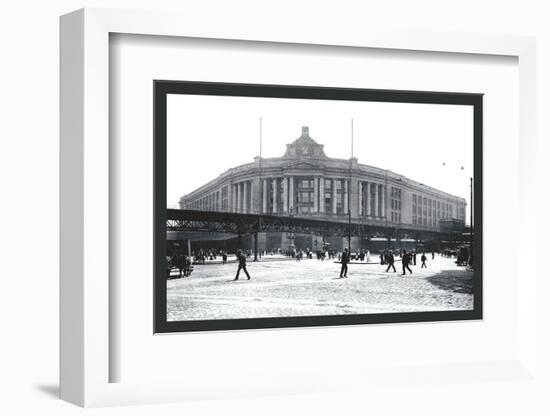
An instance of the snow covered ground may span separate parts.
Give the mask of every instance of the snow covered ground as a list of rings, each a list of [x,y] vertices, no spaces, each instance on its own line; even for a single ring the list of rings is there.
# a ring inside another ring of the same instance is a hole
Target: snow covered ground
[[[432,261],[430,254],[426,269],[421,269],[419,260],[416,266],[410,266],[414,274],[403,276],[400,262],[395,263],[397,273],[385,272],[386,267],[379,264],[349,264],[348,279],[338,279],[340,265],[332,262],[305,259],[299,262],[281,257],[266,257],[259,262],[247,261],[247,267],[251,277],[250,282],[242,272],[239,281],[233,281],[237,267],[236,261],[223,265],[217,262],[204,265],[196,265],[191,276],[183,279],[170,279],[167,284],[168,321],[324,315],[368,313],[461,310],[473,309],[472,279],[473,273],[455,265],[453,260],[437,256]]]

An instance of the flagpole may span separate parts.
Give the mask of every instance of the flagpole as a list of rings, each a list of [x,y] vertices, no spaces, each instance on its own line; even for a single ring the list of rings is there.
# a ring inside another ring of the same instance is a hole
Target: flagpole
[[[355,157],[354,156],[354,120],[352,117],[351,122],[351,158]]]

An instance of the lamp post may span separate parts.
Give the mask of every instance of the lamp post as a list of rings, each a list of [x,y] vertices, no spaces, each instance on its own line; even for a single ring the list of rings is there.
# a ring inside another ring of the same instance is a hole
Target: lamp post
[[[472,268],[473,266],[473,258],[474,260],[473,253],[473,177],[470,177],[470,255],[469,264]]]
[[[473,267],[473,248],[474,244],[473,237],[473,178],[472,175],[469,179],[470,195],[470,217],[469,240],[469,244],[470,248],[469,253],[469,257],[470,257],[468,262],[471,267]],[[461,164],[460,171],[464,171],[464,168]],[[446,163],[443,163],[443,166],[446,166]]]

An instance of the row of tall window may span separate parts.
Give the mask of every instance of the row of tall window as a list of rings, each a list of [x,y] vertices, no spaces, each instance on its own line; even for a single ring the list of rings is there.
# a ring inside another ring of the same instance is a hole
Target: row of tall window
[[[440,219],[444,219],[453,218],[453,204],[446,202],[432,199],[421,195],[413,194],[412,203],[412,223],[415,225],[421,225],[433,227],[437,227]]]
[[[402,192],[400,188],[392,187],[391,190],[391,222],[401,222],[402,218],[401,216],[402,200]]]
[[[307,214],[317,212],[329,214],[346,215],[347,204],[346,179],[328,179],[320,178],[316,181],[311,177],[293,177],[284,185],[285,178],[265,179],[265,186],[265,212],[300,214]],[[243,182],[234,185],[230,192],[229,186],[224,186],[219,190],[192,202],[189,208],[203,210],[217,210],[228,211],[237,209],[232,205],[240,207],[240,212],[251,212],[253,199],[251,182]],[[418,194],[412,194],[412,224],[433,227],[438,227],[440,219],[447,219],[454,218],[465,221],[465,206],[434,199]],[[384,186],[378,184],[368,187],[366,182],[360,183],[361,188],[360,215],[384,216],[385,212],[384,191]],[[402,223],[402,210],[403,198],[402,189],[395,187],[391,187],[390,200],[386,207],[390,210],[389,219],[393,222]],[[294,196],[290,193],[293,188]]]
[[[317,212],[334,213],[341,215],[345,214],[344,210],[345,206],[345,179],[320,179],[316,182],[313,177],[296,177],[290,178],[286,189],[287,195],[285,195],[284,178],[271,179],[267,179],[266,192],[266,212],[285,212],[284,197],[289,198],[288,205],[289,213],[304,214],[314,213],[317,206]],[[333,189],[333,185],[335,188],[336,205],[334,207]],[[293,195],[290,192],[291,188],[290,181],[292,181]],[[321,195],[321,189],[323,189],[323,195]],[[314,201],[317,196],[318,201]]]

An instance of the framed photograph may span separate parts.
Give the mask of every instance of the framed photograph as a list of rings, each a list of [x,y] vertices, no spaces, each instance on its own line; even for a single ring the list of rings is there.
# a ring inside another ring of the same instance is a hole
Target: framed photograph
[[[155,166],[156,332],[219,330],[445,320],[476,319],[482,318],[482,206],[472,202],[482,195],[482,94],[328,88],[324,87],[191,82],[155,80],[154,84]]]
[[[62,16],[60,31],[60,244],[60,398],[87,407],[281,395],[370,392],[374,408],[382,408],[396,397],[404,397],[403,407],[432,393],[437,384],[439,405],[451,402],[458,396],[484,401],[487,385],[500,395],[504,384],[514,390],[541,387],[536,373],[538,272],[532,258],[537,224],[533,209],[536,194],[535,43],[531,37],[391,30],[373,25],[350,30],[342,23],[329,28],[312,20],[307,27],[266,23],[243,14],[227,20],[226,16],[87,9]],[[513,244],[514,252],[507,256],[505,243]]]

